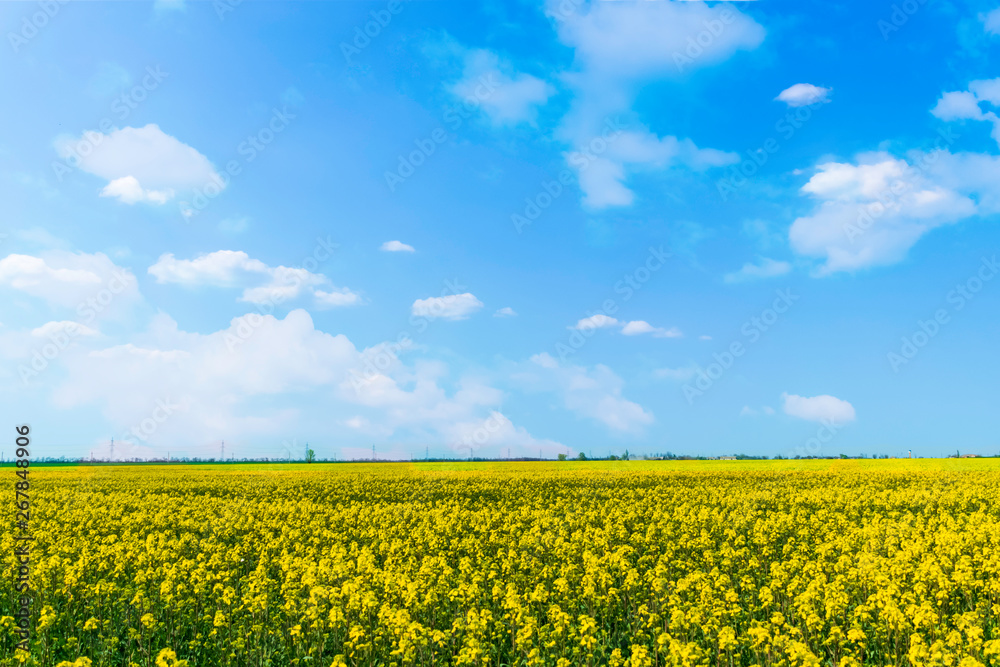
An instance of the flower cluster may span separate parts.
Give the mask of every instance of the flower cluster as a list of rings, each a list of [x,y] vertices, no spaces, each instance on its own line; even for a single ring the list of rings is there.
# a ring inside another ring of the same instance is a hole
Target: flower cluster
[[[654,462],[50,468],[35,472],[34,615],[31,657],[15,653],[13,581],[0,582],[0,665],[99,667],[406,665],[751,665],[776,667],[890,665],[975,667],[1000,664],[1000,465],[987,460],[944,462]],[[14,569],[12,528],[0,537],[5,571]]]

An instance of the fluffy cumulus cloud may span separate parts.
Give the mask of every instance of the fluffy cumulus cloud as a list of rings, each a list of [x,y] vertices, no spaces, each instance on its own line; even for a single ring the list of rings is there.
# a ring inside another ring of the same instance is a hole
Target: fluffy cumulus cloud
[[[751,18],[730,6],[709,6],[704,3],[662,2],[612,3],[606,2],[564,2],[560,0],[550,0],[546,12],[556,23],[561,40],[575,49],[576,59],[581,69],[602,77],[637,80],[658,76],[674,76],[696,68],[716,64],[730,58],[736,51],[755,48],[764,40],[765,30]]]
[[[172,253],[164,253],[156,263],[148,268],[148,273],[156,278],[157,282],[190,286],[207,285],[223,287],[235,286],[246,279],[247,275],[268,273],[269,267],[262,261],[250,258],[244,251],[219,250],[188,260],[177,259]]]
[[[484,304],[471,293],[462,293],[415,300],[411,308],[411,315],[430,319],[461,320],[466,319],[482,308]]]
[[[65,378],[59,380],[53,398],[59,408],[97,407],[116,430],[118,453],[146,447],[161,454],[171,446],[175,453],[205,456],[207,446],[217,447],[221,438],[244,455],[288,455],[276,450],[283,434],[295,431],[317,415],[323,415],[317,424],[339,423],[347,427],[345,453],[374,436],[402,441],[446,443],[458,453],[527,455],[543,449],[548,455],[566,448],[554,441],[536,438],[513,423],[498,408],[503,392],[476,378],[460,378],[449,384],[449,369],[439,362],[418,360],[409,365],[383,344],[361,351],[344,336],[319,331],[305,310],[293,310],[283,319],[253,313],[234,319],[227,328],[204,335],[181,331],[168,315],[156,315],[147,331],[120,345],[102,346],[96,343],[65,357]],[[238,449],[242,441],[273,437],[275,446],[253,451]],[[363,457],[371,450],[358,449]]]
[[[521,364],[514,376],[516,381],[527,391],[549,392],[558,396],[564,407],[582,418],[595,420],[601,423],[611,432],[621,434],[638,434],[654,421],[653,415],[640,405],[623,397],[624,382],[606,366],[600,364],[591,369],[581,366],[562,363],[546,352],[532,356],[527,363]]]
[[[219,287],[244,287],[240,301],[258,304],[274,304],[296,299],[305,294],[311,295],[317,307],[334,307],[354,305],[362,302],[360,295],[346,288],[333,287],[326,276],[300,268],[282,266],[272,267],[259,260],[251,258],[243,251],[222,250],[198,256],[193,259],[177,259],[172,253],[165,253],[148,269],[148,273],[156,278],[157,282],[183,285],[189,287],[204,285]]]
[[[570,146],[566,162],[577,172],[586,205],[593,208],[631,205],[635,195],[626,183],[631,172],[676,167],[699,170],[728,165],[738,161],[737,154],[699,146],[691,139],[653,133],[632,114],[632,104],[643,81],[683,76],[695,69],[724,61],[740,50],[754,49],[764,40],[764,28],[730,5],[689,2],[570,2],[550,0],[546,11],[555,24],[561,42],[574,50],[574,68],[564,79],[574,96],[557,136]]]
[[[604,314],[600,313],[581,319],[569,329],[581,331],[587,331],[605,328],[618,328],[623,335],[630,336],[649,334],[659,338],[677,338],[683,335],[679,328],[673,327],[668,329],[654,326],[644,320],[622,321]]]
[[[828,395],[821,395],[813,397],[798,396],[785,393],[782,396],[784,412],[791,416],[812,421],[842,424],[853,421],[856,415],[854,407],[847,401]]]
[[[407,252],[411,253],[415,251],[414,247],[396,240],[384,242],[380,247],[380,250],[387,252]]]
[[[755,280],[770,278],[788,274],[792,268],[790,263],[776,260],[764,257],[755,263],[749,262],[745,264],[737,271],[725,275],[723,280],[727,283],[738,283]]]
[[[829,101],[829,96],[832,92],[832,88],[826,88],[806,83],[798,83],[782,91],[776,98],[776,100],[783,102],[790,107],[800,107]]]
[[[123,306],[135,303],[139,298],[135,277],[126,269],[116,266],[112,260],[102,253],[91,254],[54,250],[37,255],[11,254],[0,260],[0,288],[16,290],[44,300],[51,304],[88,313],[96,308],[105,313],[118,310]]]
[[[789,231],[789,239],[794,250],[801,254],[825,259],[818,274],[853,270],[900,261],[916,242],[931,230],[974,216],[1000,213],[1000,156],[979,153],[951,153],[950,148],[957,136],[949,129],[944,129],[936,141],[936,149],[928,152],[912,151],[903,157],[877,152],[861,154],[852,162],[831,162],[819,165],[818,170],[802,188],[802,193],[816,198],[817,204],[812,213],[795,220]],[[1000,78],[971,81],[966,90],[944,92],[930,112],[944,122],[979,121],[991,123],[993,138],[1000,142],[1000,117],[991,109],[1000,106],[1000,82]]]
[[[100,191],[100,196],[116,198],[123,203],[130,204],[141,202],[157,204],[163,204],[173,197],[173,189],[159,190],[144,189],[137,179],[132,176],[125,176],[112,181]]]
[[[106,180],[107,184],[100,192],[101,196],[116,198],[126,204],[145,203],[164,204],[179,192],[201,187],[211,183],[220,188],[224,187],[221,178],[207,158],[195,149],[163,131],[155,123],[141,127],[115,128],[108,132],[86,131],[79,137],[60,137],[55,143],[56,151],[65,163]]]
[[[977,203],[969,194],[976,192],[988,194],[997,187],[984,182],[981,176],[967,183],[948,182],[946,165],[957,165],[969,159],[940,150],[930,153],[914,153],[904,160],[882,152],[859,155],[854,163],[833,162],[822,164],[801,191],[817,200],[813,212],[794,221],[789,232],[790,245],[799,254],[822,258],[825,262],[819,270],[820,274],[852,270],[899,261],[922,236],[934,228],[953,223],[977,213]]]
[[[462,79],[450,87],[450,92],[467,106],[481,109],[495,125],[515,125],[519,123],[535,123],[539,107],[544,105],[555,92],[555,88],[550,84],[529,74],[514,72],[510,64],[502,61],[497,54],[481,48],[465,52]]]
[[[944,150],[936,154],[936,159],[925,160],[927,176],[942,188],[964,195],[976,202],[976,213],[983,215],[1000,213],[1000,156],[980,153],[962,153],[952,154]]]
[[[655,327],[644,320],[627,321],[622,328],[622,334],[628,336],[650,334],[654,337],[663,338],[675,338],[682,337],[682,333],[678,328],[674,327],[668,329],[660,327]]]
[[[969,83],[967,90],[944,92],[931,111],[933,115],[945,121],[971,120],[988,122],[992,124],[992,137],[1000,144],[1000,118],[994,110],[983,108],[988,107],[996,108],[1000,106],[1000,78],[986,80],[976,80]]]

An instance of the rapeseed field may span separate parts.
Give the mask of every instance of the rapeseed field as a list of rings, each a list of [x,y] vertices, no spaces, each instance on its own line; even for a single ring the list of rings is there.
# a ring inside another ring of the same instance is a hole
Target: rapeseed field
[[[124,667],[402,665],[752,665],[769,666],[940,665],[970,667],[1000,663],[1000,460],[899,461],[709,462],[581,462],[469,464],[376,464],[32,468],[32,580],[34,613],[30,655],[16,651],[13,577],[0,584],[2,665]],[[15,572],[13,509],[2,539],[5,570]]]

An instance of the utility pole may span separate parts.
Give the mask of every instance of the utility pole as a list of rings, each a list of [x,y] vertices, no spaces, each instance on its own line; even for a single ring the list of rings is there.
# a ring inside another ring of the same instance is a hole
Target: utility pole
[[[373,457],[373,461],[376,461],[377,459],[375,445],[373,442],[372,447]]]
[[[307,441],[305,444],[304,460],[308,462],[309,456],[308,457],[309,452],[309,446]]]
[[[224,461],[225,459],[225,449],[224,440],[222,440],[221,445],[221,460]]]
[[[425,460],[429,461],[429,445],[425,445]]]
[[[112,436],[110,446],[110,458],[113,462],[114,458],[114,439]]]

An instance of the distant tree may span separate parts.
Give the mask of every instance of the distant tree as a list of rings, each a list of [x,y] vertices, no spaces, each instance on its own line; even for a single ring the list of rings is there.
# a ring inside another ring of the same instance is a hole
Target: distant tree
[[[310,448],[310,449],[307,450],[306,458],[306,463],[311,463],[315,461],[315,454],[314,450]]]
[[[627,449],[626,449],[623,456],[622,455],[622,460],[629,460],[629,453]]]
[[[578,460],[583,461],[587,460],[585,453],[581,451],[579,453],[577,457]]]
[[[558,456],[558,460],[561,461],[566,461],[567,459],[567,455],[564,453],[559,453]]]

